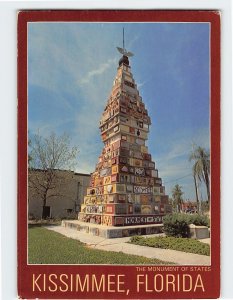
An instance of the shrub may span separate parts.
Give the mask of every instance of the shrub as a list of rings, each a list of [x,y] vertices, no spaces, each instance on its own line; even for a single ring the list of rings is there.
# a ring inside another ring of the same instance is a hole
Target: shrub
[[[210,226],[209,224],[210,222],[208,217],[204,215],[195,214],[193,215],[175,213],[177,214],[174,214],[168,215],[163,218],[164,230],[165,234],[168,236],[181,237],[185,238],[186,237],[190,237],[190,233],[189,224],[193,224],[197,226]]]
[[[185,238],[190,236],[190,234],[189,223],[186,215],[184,214],[169,214],[171,215],[167,215],[163,218],[164,230],[164,231],[167,236],[180,237]]]
[[[195,215],[190,215],[189,218],[190,216],[189,224],[193,224],[197,226],[205,226],[209,227],[210,226],[210,222],[209,218],[205,215],[193,214]]]
[[[130,238],[130,243],[136,244],[141,246],[156,247],[154,248],[170,249],[180,251],[210,256],[210,246],[207,244],[194,239],[185,238],[165,237],[147,237],[147,238],[140,236],[135,236]]]
[[[131,242],[133,243],[140,244],[140,241],[144,241],[143,240],[141,236],[132,236],[130,239]]]
[[[29,227],[40,226],[48,226],[53,225],[51,226],[59,225],[57,226],[61,225],[61,219],[59,218],[49,218],[45,219],[41,219],[29,220],[28,225]]]

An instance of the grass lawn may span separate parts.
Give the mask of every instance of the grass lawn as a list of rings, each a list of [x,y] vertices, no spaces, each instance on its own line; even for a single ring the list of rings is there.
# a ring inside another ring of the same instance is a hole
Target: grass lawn
[[[164,237],[149,237],[145,238],[140,236],[135,236],[130,239],[130,242],[137,245],[146,246],[165,249],[170,249],[180,251],[210,256],[210,246],[197,240],[189,238]]]
[[[60,234],[49,230],[43,227],[31,227],[28,231],[28,247],[29,263],[32,264],[149,264],[147,265],[156,264],[172,264],[156,259],[151,259],[140,256],[130,255],[120,252],[111,252],[88,248],[84,243],[64,236]]]

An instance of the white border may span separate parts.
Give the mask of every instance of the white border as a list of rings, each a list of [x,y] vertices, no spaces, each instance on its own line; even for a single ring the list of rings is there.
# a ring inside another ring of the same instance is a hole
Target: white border
[[[232,156],[233,148],[232,140],[233,128],[232,124],[233,115],[231,99],[232,97],[232,90],[231,86],[232,80],[232,13],[231,0],[177,0],[174,5],[174,0],[136,0],[132,1],[128,0],[123,1],[109,0],[98,1],[90,0],[62,1],[45,1],[37,2],[32,0],[23,2],[17,0],[14,2],[0,2],[0,34],[1,38],[0,57],[0,63],[1,67],[0,76],[1,87],[0,114],[0,136],[1,140],[0,155],[0,190],[1,232],[1,271],[2,277],[0,283],[2,289],[0,298],[5,299],[17,299],[16,266],[16,223],[17,183],[16,179],[17,169],[17,154],[16,150],[17,132],[17,127],[16,118],[17,114],[16,99],[17,93],[16,89],[17,37],[17,11],[21,9],[134,9],[220,9],[222,12],[221,22],[222,26],[221,59],[222,78],[221,89],[221,109],[222,117],[221,121],[222,153],[221,168],[222,172],[221,181],[221,226],[222,245],[221,280],[221,299],[228,299],[233,298],[232,272],[233,260],[232,256],[233,242],[233,236],[231,232],[233,225],[232,210],[233,212],[232,187],[233,170],[232,172],[233,160]]]

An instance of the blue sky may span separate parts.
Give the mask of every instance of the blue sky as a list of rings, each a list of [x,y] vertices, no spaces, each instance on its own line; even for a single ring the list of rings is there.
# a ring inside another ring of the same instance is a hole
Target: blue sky
[[[184,193],[184,198],[195,199],[195,193],[193,180],[191,174],[192,165],[188,159],[193,144],[199,145],[209,150],[209,23],[124,23],[126,48],[135,54],[130,60],[133,75],[152,121],[148,142],[149,150],[166,187],[166,192],[170,195],[173,186],[177,183],[182,186]],[[78,146],[79,150],[77,172],[89,173],[94,171],[96,163],[103,147],[98,125],[115,77],[120,55],[116,50],[116,46],[122,47],[122,23],[30,23],[28,38],[28,119],[29,131],[33,133],[40,129],[41,134],[46,135],[54,130],[58,135],[66,132],[71,136],[73,144]],[[204,198],[206,197],[205,191],[201,190]]]

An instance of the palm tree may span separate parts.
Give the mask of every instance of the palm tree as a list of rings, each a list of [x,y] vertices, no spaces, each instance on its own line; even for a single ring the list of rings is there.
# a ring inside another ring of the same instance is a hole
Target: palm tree
[[[199,146],[195,148],[194,148],[190,155],[189,160],[190,161],[194,161],[193,169],[193,173],[195,185],[197,200],[199,202],[198,200],[196,184],[197,182],[197,178],[200,182],[204,182],[206,187],[208,202],[210,202],[210,156],[209,151]]]
[[[178,208],[178,212],[181,212],[181,205],[183,201],[182,196],[183,195],[182,188],[179,184],[176,184],[173,189],[172,192],[172,197],[174,201],[177,205]]]
[[[197,210],[199,213],[200,207],[198,193],[197,177],[197,176],[195,168],[195,164],[193,167],[193,175],[195,187],[196,198],[197,206]]]

